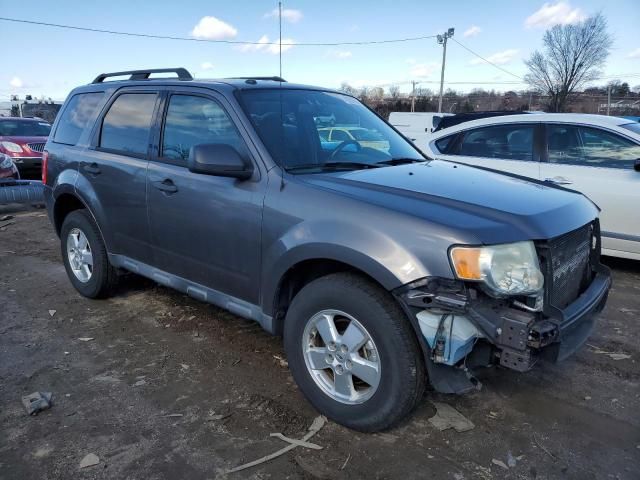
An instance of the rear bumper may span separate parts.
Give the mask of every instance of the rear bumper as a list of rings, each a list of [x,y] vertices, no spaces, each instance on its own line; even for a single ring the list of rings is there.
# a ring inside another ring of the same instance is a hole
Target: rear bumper
[[[24,180],[2,179],[0,182],[0,204],[19,203],[40,203],[44,201],[43,192],[43,187],[42,183],[38,181]]]

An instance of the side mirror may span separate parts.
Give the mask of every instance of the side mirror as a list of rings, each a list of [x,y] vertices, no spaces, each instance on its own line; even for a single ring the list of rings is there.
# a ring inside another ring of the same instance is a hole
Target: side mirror
[[[636,159],[634,165],[634,170],[640,172],[640,159]]]
[[[253,171],[253,167],[248,161],[244,160],[237,150],[228,144],[199,144],[191,147],[189,154],[187,165],[189,170],[194,173],[225,177],[230,177],[245,180],[251,177]]]

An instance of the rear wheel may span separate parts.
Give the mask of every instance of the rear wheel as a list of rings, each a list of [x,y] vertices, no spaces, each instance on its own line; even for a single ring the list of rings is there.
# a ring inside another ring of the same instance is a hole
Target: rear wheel
[[[98,228],[90,214],[84,209],[72,211],[65,219],[61,229],[61,251],[65,267],[70,280],[74,287],[84,296],[91,298],[105,298],[112,292],[117,280],[117,271],[109,264],[106,248]]]
[[[339,273],[323,277],[308,284],[295,297],[287,313],[284,335],[285,349],[294,378],[309,401],[323,414],[341,424],[360,431],[377,431],[391,427],[408,414],[422,397],[426,380],[421,356],[415,335],[403,312],[389,293],[365,278],[352,274]]]

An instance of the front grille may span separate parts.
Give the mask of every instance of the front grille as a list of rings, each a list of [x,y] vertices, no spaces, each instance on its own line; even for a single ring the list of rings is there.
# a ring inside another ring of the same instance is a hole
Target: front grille
[[[29,143],[28,146],[32,151],[38,152],[42,152],[44,151],[45,143]]]
[[[550,240],[546,243],[542,260],[543,271],[545,272],[545,278],[547,301],[550,305],[558,309],[564,309],[576,299],[587,287],[592,277],[591,264],[591,257],[593,250],[594,225],[589,224],[576,230]]]

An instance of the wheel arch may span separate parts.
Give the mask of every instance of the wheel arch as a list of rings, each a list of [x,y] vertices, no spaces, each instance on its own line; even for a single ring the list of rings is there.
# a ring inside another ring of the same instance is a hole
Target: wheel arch
[[[400,282],[392,273],[376,262],[366,257],[361,252],[343,252],[351,254],[343,256],[334,255],[332,256],[312,255],[296,258],[277,270],[277,281],[267,285],[263,297],[263,311],[273,317],[273,333],[278,335],[282,334],[285,316],[291,302],[297,293],[306,285],[316,279],[333,273],[344,272],[354,273],[365,277],[385,290],[389,292],[400,286]],[[333,250],[335,253],[340,250]]]

